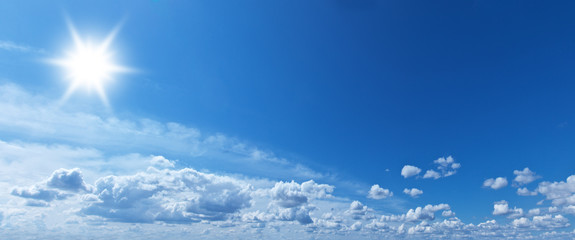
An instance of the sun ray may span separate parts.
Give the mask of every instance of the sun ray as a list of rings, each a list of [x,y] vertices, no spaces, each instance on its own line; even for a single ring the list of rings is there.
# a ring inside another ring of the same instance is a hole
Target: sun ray
[[[116,64],[113,59],[114,53],[110,48],[111,45],[120,29],[121,25],[117,25],[106,37],[105,39],[98,44],[93,44],[93,42],[82,38],[73,24],[68,19],[67,23],[73,42],[73,49],[67,52],[65,57],[57,59],[52,59],[50,62],[64,68],[65,72],[64,78],[69,81],[69,85],[61,100],[62,102],[66,102],[74,93],[80,89],[95,91],[104,105],[109,108],[109,103],[105,88],[108,83],[116,79],[113,74],[130,71],[129,68]]]

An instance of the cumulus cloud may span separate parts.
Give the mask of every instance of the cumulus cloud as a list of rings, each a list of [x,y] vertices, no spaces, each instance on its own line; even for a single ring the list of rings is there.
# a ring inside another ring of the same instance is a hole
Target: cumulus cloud
[[[381,188],[378,184],[376,184],[372,186],[369,192],[367,197],[369,198],[376,199],[382,199],[393,196],[393,192],[392,192],[388,189]]]
[[[494,203],[494,208],[493,215],[508,215],[509,218],[516,218],[522,216],[523,216],[523,209],[519,208],[512,208],[514,209],[509,208],[508,202],[503,200]]]
[[[285,182],[281,181],[275,184],[275,185],[270,191],[271,196],[274,201],[280,206],[286,208],[298,207],[306,203],[311,199],[323,198],[332,197],[331,194],[333,191],[334,187],[330,185],[324,184],[316,184],[313,180],[309,180],[309,181],[299,184],[293,181],[289,182]]]
[[[372,210],[358,201],[353,201],[350,205],[349,209],[345,212],[348,214],[354,219],[356,220],[361,219],[369,219],[374,217],[368,215],[368,213],[372,211]]]
[[[150,164],[158,168],[173,168],[175,167],[175,163],[174,162],[169,160],[162,156],[152,156],[152,158],[150,160]]]
[[[156,169],[151,167],[145,172],[140,172],[134,175],[120,176],[109,176],[101,178],[96,182],[94,193],[84,199],[90,203],[80,211],[84,214],[99,216],[117,221],[132,222],[152,222],[156,221],[175,222],[191,222],[205,220],[225,220],[227,216],[251,205],[251,186],[231,178],[198,172],[193,169],[185,168],[180,170]]]
[[[434,164],[438,165],[437,166],[437,170],[433,170],[431,169],[426,171],[423,177],[425,179],[437,179],[454,175],[461,166],[461,164],[454,161],[456,160],[451,156],[446,157],[448,158],[442,157],[441,157],[436,160],[434,160]]]
[[[537,192],[541,193],[542,195],[546,196],[546,199],[551,200],[554,205],[575,204],[575,175],[570,175],[566,181],[554,182],[542,182],[538,185]]]
[[[456,163],[455,160],[452,156],[448,156],[447,158],[441,157],[434,161],[434,163],[438,165],[437,169],[442,173],[442,177],[447,177],[455,174],[460,167],[461,167],[461,163]]]
[[[49,201],[64,199],[72,195],[72,193],[91,191],[91,188],[84,182],[81,171],[76,168],[74,169],[59,169],[53,172],[49,178],[37,184],[27,187],[17,187],[12,190],[11,194],[15,196],[37,200],[41,200],[45,202],[33,201],[28,202],[28,205],[35,206],[47,206],[46,202],[51,202]]]
[[[441,178],[441,174],[440,173],[433,170],[427,170],[423,177],[425,179],[430,178],[437,179]]]
[[[513,172],[516,176],[513,181],[515,184],[519,185],[523,185],[528,184],[534,181],[540,177],[535,174],[536,173],[532,171],[527,167],[522,170],[514,170]]]
[[[531,220],[525,217],[520,218],[513,220],[511,224],[515,227],[518,228],[547,229],[564,228],[570,226],[569,220],[561,215],[557,215],[553,216],[550,214],[540,216],[534,216]]]
[[[313,180],[309,180],[300,184],[294,181],[288,182],[282,182],[284,181],[277,182],[273,188],[269,190],[273,205],[278,206],[272,210],[272,211],[276,218],[283,221],[297,221],[302,224],[308,224],[313,222],[310,216],[311,211],[315,210],[314,206],[309,205],[309,202],[314,199],[327,198],[331,198],[334,187],[326,184],[316,184]]]
[[[421,172],[421,169],[417,167],[409,165],[405,165],[402,169],[401,171],[401,175],[405,178],[408,178],[417,175]]]
[[[450,206],[447,204],[443,204],[433,205],[429,204],[424,207],[418,207],[414,209],[409,209],[407,213],[400,215],[384,215],[381,217],[381,221],[386,222],[411,222],[427,220],[435,220],[435,212],[443,210],[450,210]]]
[[[416,188],[413,188],[409,189],[405,188],[402,192],[414,198],[419,197],[422,193],[423,195],[423,191]]]
[[[537,191],[530,191],[526,188],[518,188],[517,190],[517,194],[521,196],[535,196],[537,195]]]
[[[508,182],[506,178],[502,177],[498,177],[494,179],[492,178],[490,178],[484,181],[483,186],[484,187],[488,187],[493,189],[496,190],[500,189],[506,186],[507,186]]]

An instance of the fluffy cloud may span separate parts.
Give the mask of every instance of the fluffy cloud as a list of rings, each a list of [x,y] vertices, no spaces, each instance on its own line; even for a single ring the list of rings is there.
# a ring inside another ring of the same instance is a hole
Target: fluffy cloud
[[[46,202],[64,199],[68,197],[74,193],[83,191],[87,192],[92,190],[84,181],[81,173],[79,169],[75,168],[76,169],[59,169],[53,172],[51,176],[46,180],[29,187],[17,187],[12,190],[11,194],[15,196],[37,200],[42,200],[40,201],[32,201],[28,202],[29,205],[38,206],[47,206]]]
[[[309,199],[313,199],[331,197],[334,187],[330,185],[324,184],[318,184],[312,180],[299,184],[293,181],[289,182],[283,182],[281,181],[275,184],[275,186],[270,190],[270,194],[275,203],[280,206],[285,208],[289,208],[298,207],[308,203]]]
[[[534,181],[540,177],[538,176],[528,168],[524,168],[523,170],[514,170],[513,172],[516,176],[513,181],[517,184],[520,185],[522,185],[530,183]]]
[[[543,229],[547,229],[562,228],[570,226],[569,220],[561,215],[557,215],[553,216],[550,214],[540,216],[534,216],[531,220],[525,217],[519,218],[512,221],[512,225],[517,228],[524,228]]]
[[[425,179],[430,178],[437,179],[441,178],[441,174],[440,173],[433,170],[427,170],[423,177]]]
[[[452,156],[451,155],[446,158],[442,157],[437,159],[438,160],[434,160],[434,164],[438,165],[437,166],[437,171],[431,169],[426,171],[423,177],[424,179],[428,179],[430,178],[434,179],[438,179],[442,177],[446,177],[454,175],[461,166],[461,164],[454,161],[456,160]]]
[[[503,200],[504,201],[495,202],[494,204],[494,208],[493,215],[510,215],[507,217],[512,218],[516,218],[522,216],[523,216],[523,209],[519,208],[512,208],[514,209],[509,208],[508,202]]]
[[[376,184],[372,186],[369,192],[367,197],[369,198],[376,199],[382,199],[393,196],[393,192],[392,192],[388,189],[381,188],[378,184]]]
[[[518,188],[517,190],[517,194],[521,196],[535,196],[537,195],[537,191],[530,191],[526,188]]]
[[[549,200],[552,200],[553,205],[575,204],[575,175],[570,175],[566,181],[554,182],[541,182],[536,190],[543,195]]]
[[[498,177],[494,179],[492,178],[490,178],[484,181],[483,186],[484,187],[489,187],[496,190],[504,187],[507,186],[508,182],[506,178],[502,177]]]
[[[231,214],[251,205],[251,186],[226,177],[203,173],[187,168],[179,170],[160,170],[149,167],[148,171],[126,176],[110,176],[101,178],[96,182],[93,194],[88,195],[84,198],[89,204],[81,210],[82,214],[99,216],[117,221],[132,222],[152,222],[156,221],[175,222],[191,222],[205,220],[225,220]]]
[[[348,214],[354,219],[358,220],[359,219],[367,219],[374,218],[368,215],[368,213],[372,211],[372,210],[358,201],[353,201],[350,205],[349,209],[345,212]]]
[[[461,167],[461,163],[456,163],[453,157],[451,156],[446,157],[448,158],[441,157],[434,161],[434,163],[438,165],[437,169],[441,172],[443,177],[447,177],[455,174],[460,167]]]
[[[421,169],[417,167],[409,165],[405,165],[402,169],[401,171],[401,175],[405,178],[408,178],[417,175],[421,172]]]
[[[421,195],[422,193],[423,195],[423,191],[416,188],[408,189],[406,187],[403,191],[403,193],[404,193],[414,198],[415,198]]]
[[[150,164],[153,166],[160,168],[174,168],[175,166],[174,162],[167,159],[162,156],[153,156],[150,160]]]
[[[404,222],[402,221],[411,222],[427,220],[435,220],[435,212],[442,210],[450,210],[449,204],[443,204],[433,205],[429,204],[424,207],[418,207],[414,209],[409,209],[407,213],[400,215],[384,215],[381,217],[381,221],[386,222],[390,221],[393,222]]]

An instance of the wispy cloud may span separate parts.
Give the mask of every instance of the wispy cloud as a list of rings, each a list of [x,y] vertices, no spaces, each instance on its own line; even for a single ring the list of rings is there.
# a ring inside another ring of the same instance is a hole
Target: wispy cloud
[[[22,52],[31,53],[45,53],[45,50],[31,47],[31,46],[20,44],[15,43],[10,41],[6,41],[0,40],[0,48],[1,50],[12,51]]]

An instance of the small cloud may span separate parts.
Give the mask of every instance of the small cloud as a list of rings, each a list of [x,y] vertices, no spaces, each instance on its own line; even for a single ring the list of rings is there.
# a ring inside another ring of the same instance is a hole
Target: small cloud
[[[423,191],[416,188],[409,189],[405,188],[402,192],[414,198],[419,197],[422,193],[423,195]]]
[[[506,178],[502,177],[498,177],[494,179],[492,178],[490,178],[484,181],[483,186],[484,187],[489,187],[495,190],[500,189],[508,185],[508,182]]]
[[[402,169],[401,171],[401,175],[405,178],[408,178],[417,175],[421,172],[421,169],[417,167],[409,165],[405,165]]]
[[[163,168],[174,168],[175,166],[174,162],[167,159],[162,156],[153,156],[150,161],[150,164],[153,166]]]
[[[518,189],[517,190],[517,194],[520,196],[535,196],[537,195],[537,191],[530,191],[526,188],[520,188]]]
[[[437,172],[433,170],[427,170],[423,177],[425,179],[429,178],[438,179],[442,176]]]
[[[493,215],[510,215],[507,217],[512,218],[517,218],[522,216],[523,214],[523,209],[514,207],[513,209],[509,208],[508,202],[504,200],[493,203],[494,204],[494,208]]]
[[[382,199],[393,196],[393,192],[392,192],[388,189],[381,188],[378,184],[376,184],[372,186],[367,197],[369,198],[376,199]]]
[[[536,173],[532,171],[527,167],[522,170],[514,170],[513,172],[516,176],[513,181],[516,185],[524,185],[532,182],[539,178],[541,178],[535,174]]]

